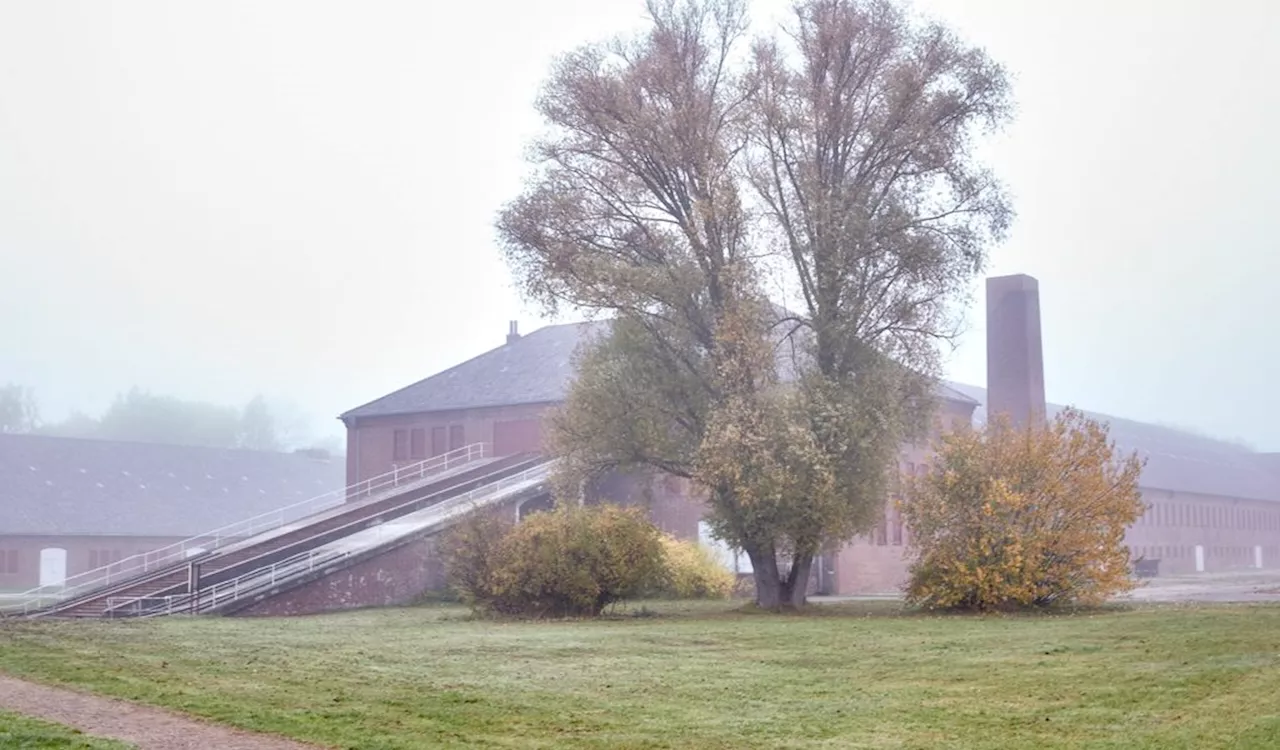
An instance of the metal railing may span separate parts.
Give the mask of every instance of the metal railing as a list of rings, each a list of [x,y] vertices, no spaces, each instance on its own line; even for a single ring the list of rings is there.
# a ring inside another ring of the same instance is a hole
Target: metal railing
[[[384,525],[401,517],[397,516],[356,531],[351,535],[376,532],[368,544],[355,549],[326,549],[327,545],[300,553],[196,592],[154,597],[108,597],[106,613],[108,617],[124,616],[141,617],[183,613],[195,614],[222,604],[226,604],[297,575],[317,569],[372,548],[410,532],[404,531],[389,533]],[[442,515],[413,531],[421,531],[503,499],[504,491],[521,484],[536,483],[546,479],[555,463],[551,460],[427,507]],[[396,506],[389,514],[422,501],[418,499]]]
[[[424,480],[432,476],[492,455],[489,444],[480,442],[405,466],[397,466],[388,472],[324,494],[206,532],[160,548],[128,557],[104,566],[69,577],[61,584],[36,587],[15,596],[16,603],[0,605],[0,612],[12,614],[25,613],[198,556],[276,529],[285,525],[345,504],[359,498],[369,498],[375,494]]]

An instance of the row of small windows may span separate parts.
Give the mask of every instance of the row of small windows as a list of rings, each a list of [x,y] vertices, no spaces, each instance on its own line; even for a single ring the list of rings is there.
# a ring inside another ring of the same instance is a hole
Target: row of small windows
[[[89,569],[95,569],[116,563],[123,559],[123,553],[119,550],[107,550],[91,549],[89,552]]]
[[[1136,526],[1171,526],[1272,531],[1280,531],[1280,512],[1276,511],[1237,507],[1172,503],[1154,503],[1137,521]],[[905,533],[900,515],[891,502],[882,521],[870,536],[877,546],[902,545]],[[1165,546],[1140,549],[1163,550],[1165,554],[1155,554],[1150,557],[1183,557],[1193,555],[1192,547]],[[1253,554],[1251,547],[1231,548],[1214,546],[1213,556],[1245,558]],[[929,472],[929,464],[906,462],[901,476],[919,476]]]
[[[465,446],[465,433],[463,425],[431,427],[430,453],[428,455],[427,434],[426,428],[397,429],[393,431],[393,461],[421,460],[441,455]]]
[[[1275,511],[1223,506],[1211,506],[1174,503],[1157,503],[1148,507],[1146,512],[1137,522],[1136,526],[1171,526],[1276,531],[1280,530],[1280,514]]]
[[[1195,545],[1150,545],[1148,546],[1131,546],[1129,550],[1132,559],[1193,559],[1195,555]],[[1254,561],[1256,552],[1254,546],[1210,546],[1205,548],[1205,555],[1210,558],[1214,558],[1245,563]],[[1268,558],[1272,553],[1272,548],[1268,547],[1263,551]]]

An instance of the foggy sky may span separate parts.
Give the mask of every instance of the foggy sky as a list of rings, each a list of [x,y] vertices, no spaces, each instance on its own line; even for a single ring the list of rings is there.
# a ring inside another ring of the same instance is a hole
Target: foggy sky
[[[35,387],[47,419],[76,408],[95,413],[132,384],[178,396],[240,405],[258,391],[306,409],[317,428],[337,433],[336,414],[500,344],[510,318],[532,331],[540,316],[516,297],[491,227],[497,209],[521,187],[523,147],[539,126],[531,106],[552,54],[638,23],[641,0],[535,0],[476,3],[203,2],[0,1],[0,379]],[[1026,3],[1013,0],[933,0],[916,6],[947,21],[1011,69],[1019,110],[1016,122],[986,150],[1015,197],[1018,216],[1009,240],[992,253],[989,273],[1033,273],[1041,283],[1048,399],[1130,418],[1174,424],[1280,451],[1277,327],[1280,145],[1280,46],[1280,5],[1247,1]],[[953,379],[985,383],[980,293],[970,315],[971,329],[949,361]],[[785,0],[762,0],[751,7],[762,25],[786,6]]]

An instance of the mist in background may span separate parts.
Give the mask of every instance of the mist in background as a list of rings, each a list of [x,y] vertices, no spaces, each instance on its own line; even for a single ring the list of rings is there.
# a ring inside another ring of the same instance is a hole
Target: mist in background
[[[106,412],[130,388],[241,409],[259,395],[292,415],[292,430],[319,438],[340,436],[336,414],[501,344],[510,318],[528,332],[544,321],[514,293],[491,226],[498,207],[517,192],[526,167],[523,148],[540,127],[531,105],[554,54],[641,23],[640,0],[457,3],[222,2],[217,4],[87,1],[0,4],[0,380],[32,388],[45,421]],[[1245,441],[1258,449],[1280,451],[1280,355],[1274,345],[1280,272],[1278,191],[1280,111],[1279,5],[1244,2],[1082,2],[1057,6],[989,0],[919,2],[915,7],[950,24],[1009,68],[1019,109],[1014,125],[984,147],[1015,197],[1018,216],[1009,240],[992,253],[988,273],[1030,273],[1040,279],[1049,401]],[[985,383],[981,287],[975,287],[969,330],[948,360],[952,379]],[[751,4],[760,25],[782,18],[784,0]]]

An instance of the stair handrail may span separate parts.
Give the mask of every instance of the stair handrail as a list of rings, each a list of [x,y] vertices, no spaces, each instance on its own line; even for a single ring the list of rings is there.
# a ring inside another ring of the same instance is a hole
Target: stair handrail
[[[197,598],[195,611],[233,601],[260,588],[264,583],[253,584],[251,578],[266,578],[265,585],[271,585],[298,573],[328,564],[353,554],[351,550],[326,550],[322,547],[302,552],[198,591],[193,595]],[[550,459],[513,475],[495,481],[430,506],[431,509],[448,511],[468,502],[474,503],[471,511],[481,507],[476,501],[492,498],[511,486],[546,477],[558,459]],[[186,593],[160,597],[119,597],[123,605],[133,600],[161,599],[165,600],[166,612],[182,612],[190,610],[193,593]],[[385,518],[351,533],[364,533],[371,529],[379,529],[378,545],[385,541],[382,526],[397,518]],[[398,505],[390,511],[398,510],[418,502],[421,498]],[[110,612],[112,598],[108,598],[108,608]],[[439,521],[450,520],[451,514]],[[228,592],[232,593],[229,598],[223,595]]]
[[[301,519],[342,505],[354,498],[369,497],[374,493],[424,479],[432,475],[492,456],[491,445],[485,442],[476,442],[460,448],[404,466],[397,465],[390,471],[320,495],[220,527],[166,546],[133,555],[65,579],[62,584],[39,586],[16,595],[16,603],[0,605],[0,611],[14,611],[20,609],[24,614],[56,602],[158,569],[199,554],[205,554]],[[304,514],[285,519],[289,512],[314,504],[321,505]],[[140,559],[141,566],[127,564]]]

